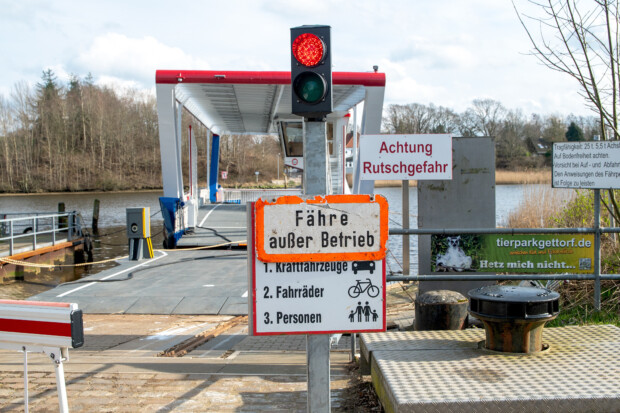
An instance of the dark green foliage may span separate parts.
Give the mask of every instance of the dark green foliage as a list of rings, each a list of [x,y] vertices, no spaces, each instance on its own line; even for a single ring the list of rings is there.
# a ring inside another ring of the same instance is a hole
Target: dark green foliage
[[[582,130],[575,122],[571,122],[569,126],[565,135],[567,141],[583,141],[584,139],[584,134]]]

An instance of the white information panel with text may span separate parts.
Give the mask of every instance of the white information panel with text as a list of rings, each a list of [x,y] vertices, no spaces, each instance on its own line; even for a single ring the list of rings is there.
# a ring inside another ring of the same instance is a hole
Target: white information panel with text
[[[252,298],[253,335],[295,334],[326,334],[350,332],[376,332],[385,331],[386,326],[385,305],[385,261],[349,261],[266,263],[259,261],[254,254]]]
[[[553,144],[553,158],[552,181],[554,188],[613,189],[620,188],[620,141],[610,141],[564,142]]]

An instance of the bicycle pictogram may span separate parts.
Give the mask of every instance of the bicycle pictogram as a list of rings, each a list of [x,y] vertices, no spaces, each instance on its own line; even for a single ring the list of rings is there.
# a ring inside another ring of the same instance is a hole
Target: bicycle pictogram
[[[372,284],[370,278],[367,278],[366,281],[356,280],[357,281],[356,285],[352,286],[348,289],[348,293],[351,298],[357,298],[361,294],[365,292],[371,297],[373,298],[378,296],[380,292],[380,288]]]

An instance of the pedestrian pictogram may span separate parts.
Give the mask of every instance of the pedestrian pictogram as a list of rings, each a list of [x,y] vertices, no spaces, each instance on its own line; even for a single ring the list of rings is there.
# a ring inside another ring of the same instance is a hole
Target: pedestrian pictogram
[[[374,322],[378,321],[379,315],[376,310],[371,308],[367,300],[363,305],[361,301],[358,301],[355,310],[350,310],[348,317],[350,322],[356,322],[360,323],[365,322],[365,323]]]

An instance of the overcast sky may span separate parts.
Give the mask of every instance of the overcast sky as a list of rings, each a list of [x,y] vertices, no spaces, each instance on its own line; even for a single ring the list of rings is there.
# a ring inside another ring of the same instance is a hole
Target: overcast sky
[[[171,1],[91,0],[0,0],[0,49],[3,57],[0,66],[0,94],[8,96],[18,80],[34,85],[39,81],[43,70],[51,68],[63,83],[71,73],[83,77],[91,73],[97,83],[109,83],[153,90],[156,69],[253,70],[290,70],[290,27],[306,24],[326,24],[332,26],[333,71],[371,71],[374,64],[387,75],[386,104],[433,103],[463,112],[475,98],[492,98],[512,109],[521,109],[526,116],[532,113],[590,115],[573,80],[544,67],[529,53],[531,46],[509,0],[404,0],[400,1],[280,0],[177,0]]]

